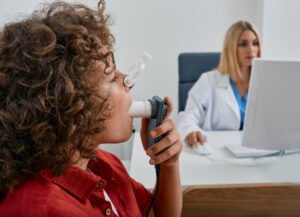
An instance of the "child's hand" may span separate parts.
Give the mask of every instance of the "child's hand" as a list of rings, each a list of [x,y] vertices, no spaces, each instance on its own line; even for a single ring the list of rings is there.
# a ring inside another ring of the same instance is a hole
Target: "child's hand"
[[[167,96],[163,99],[168,106],[168,112],[162,124],[151,131],[150,135],[154,138],[164,135],[161,141],[157,142],[152,147],[148,148],[147,143],[147,128],[149,119],[142,119],[141,136],[142,142],[148,156],[153,156],[150,161],[151,164],[161,164],[161,166],[171,166],[177,162],[178,162],[179,155],[182,149],[182,144],[178,133],[176,130],[174,122],[169,118],[172,111],[172,102]]]

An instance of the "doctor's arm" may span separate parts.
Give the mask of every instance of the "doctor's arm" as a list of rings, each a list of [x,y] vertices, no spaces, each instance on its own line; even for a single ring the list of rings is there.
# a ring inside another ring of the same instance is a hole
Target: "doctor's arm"
[[[185,110],[179,113],[178,120],[178,130],[182,139],[189,145],[197,145],[202,144],[206,141],[206,137],[203,128],[204,122],[206,118],[211,93],[210,89],[209,84],[205,76],[199,79],[192,88],[189,92]]]

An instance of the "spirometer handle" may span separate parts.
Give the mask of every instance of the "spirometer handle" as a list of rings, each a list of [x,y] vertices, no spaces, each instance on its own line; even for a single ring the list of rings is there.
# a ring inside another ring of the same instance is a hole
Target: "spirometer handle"
[[[162,136],[160,136],[154,139],[150,136],[150,133],[152,129],[156,128],[157,125],[158,127],[157,123],[157,119],[149,119],[149,123],[147,129],[147,140],[148,148],[152,146],[156,143],[160,141],[162,138]]]
[[[147,140],[148,148],[152,146],[156,143],[160,141],[163,137],[162,136],[156,137],[158,138],[153,139],[150,135],[151,130],[155,128],[157,125],[158,127],[157,120],[158,119],[149,119],[149,121],[147,129]],[[155,167],[157,175],[161,174],[160,173],[160,167],[159,165],[155,165]]]
[[[168,107],[165,103],[160,97],[156,96],[149,100],[149,101],[151,105],[151,117],[149,118],[149,122],[147,128],[147,137],[148,147],[150,147],[154,145],[155,143],[159,142],[162,138],[162,136],[156,137],[158,138],[153,139],[150,135],[151,130],[152,130],[161,124],[167,113]]]
[[[152,130],[161,124],[167,113],[168,107],[165,103],[160,97],[156,96],[154,96],[150,101],[152,109],[151,115],[147,128],[147,137],[148,147],[150,147],[154,145],[156,143],[160,141],[163,137],[163,135],[155,138],[154,140],[150,135],[151,130]],[[159,176],[159,165],[155,165],[156,171]]]

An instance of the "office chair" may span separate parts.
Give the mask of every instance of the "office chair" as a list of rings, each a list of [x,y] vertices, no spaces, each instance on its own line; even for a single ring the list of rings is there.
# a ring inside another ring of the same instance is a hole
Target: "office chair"
[[[183,195],[183,204],[182,217],[221,217],[256,217],[260,216],[269,217],[293,217],[300,216],[300,183],[294,184],[250,184],[232,185],[210,186],[192,186],[184,190]]]
[[[203,72],[209,71],[217,67],[220,57],[220,53],[216,52],[211,52],[207,53],[184,53],[180,54],[178,59],[179,67],[179,90],[178,94],[179,98],[178,112],[184,110],[188,94],[188,92],[193,85],[198,79]]]

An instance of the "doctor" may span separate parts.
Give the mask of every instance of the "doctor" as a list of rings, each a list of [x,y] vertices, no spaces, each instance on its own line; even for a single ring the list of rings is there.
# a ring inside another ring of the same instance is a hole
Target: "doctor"
[[[189,92],[185,110],[179,114],[178,127],[181,136],[188,145],[195,146],[204,144],[206,140],[205,131],[222,130],[242,130],[243,126],[249,85],[251,67],[253,59],[261,56],[260,42],[258,33],[253,25],[246,21],[238,21],[231,26],[227,31],[224,42],[219,65],[217,69],[203,74],[194,85]]]

